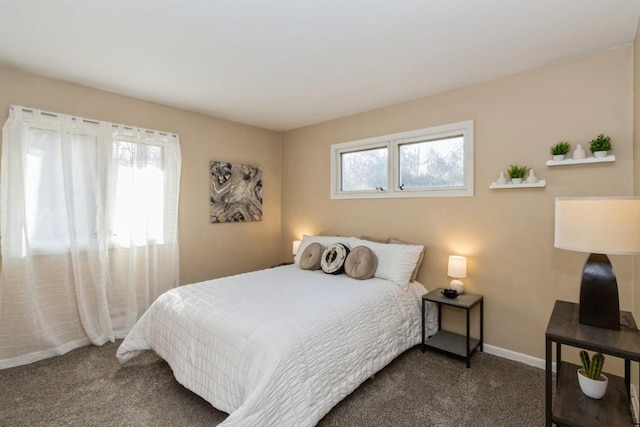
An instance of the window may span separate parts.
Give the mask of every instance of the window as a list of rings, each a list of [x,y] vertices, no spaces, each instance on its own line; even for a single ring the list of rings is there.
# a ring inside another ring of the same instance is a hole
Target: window
[[[331,145],[331,198],[382,198],[405,197],[458,197],[473,196],[473,120],[445,125]]]
[[[388,188],[387,170],[388,158],[388,150],[385,146],[384,148],[375,148],[341,153],[342,189],[345,191],[364,191],[374,188]]]
[[[181,160],[178,135],[12,105],[3,128],[0,161],[0,249],[3,274],[0,284],[2,307],[13,307],[1,315],[12,327],[1,330],[6,342],[20,342],[24,351],[0,353],[0,366],[27,363],[91,342],[96,345],[125,336],[139,317],[160,294],[179,285],[178,208]]]
[[[158,244],[164,243],[164,174],[162,166],[162,147],[157,145],[143,144],[138,144],[126,141],[115,140],[112,145],[113,163],[113,172],[115,176],[115,184],[112,229],[112,240],[115,245],[126,247],[133,245],[137,246],[144,245],[148,241]]]
[[[12,110],[19,118],[11,118],[7,126],[7,143],[3,146],[12,157],[13,174],[5,184],[9,186],[17,225],[2,237],[11,243],[4,246],[4,256],[24,257],[28,250],[33,254],[49,254],[105,247],[129,247],[173,243],[177,235],[177,197],[179,174],[179,148],[177,135],[35,110],[15,106]],[[20,132],[8,133],[12,128],[8,126],[20,127]],[[24,226],[24,230],[17,233],[18,227]]]
[[[96,211],[98,205],[97,196],[98,145],[97,138],[98,130],[90,125],[84,127],[80,133],[72,134],[48,127],[45,120],[40,126],[24,127],[24,144],[26,153],[24,166],[25,234],[20,255],[24,255],[24,250],[28,247],[36,253],[58,253],[68,251],[72,244],[82,248],[90,246],[96,239],[97,222]]]

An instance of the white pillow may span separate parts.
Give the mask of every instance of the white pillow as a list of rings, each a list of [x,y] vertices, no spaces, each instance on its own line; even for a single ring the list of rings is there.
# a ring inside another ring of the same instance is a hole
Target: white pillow
[[[349,247],[349,241],[352,237],[330,236],[313,236],[303,235],[303,238],[299,246],[294,259],[294,264],[298,266],[300,265],[300,259],[306,247],[312,243],[316,242],[320,244],[325,248],[333,244],[337,243],[341,243]]]
[[[384,243],[380,243],[353,238],[349,242],[350,247],[365,246],[371,249],[375,254],[378,261],[378,265],[374,277],[380,278],[392,281],[407,290],[410,279],[415,268],[421,253],[424,249],[424,245],[415,245]]]

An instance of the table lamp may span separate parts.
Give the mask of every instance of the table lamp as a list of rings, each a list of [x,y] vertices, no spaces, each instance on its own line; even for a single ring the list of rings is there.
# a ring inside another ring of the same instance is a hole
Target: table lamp
[[[640,198],[630,197],[555,197],[555,247],[562,249],[590,253],[583,270],[580,293],[579,312],[579,323],[586,325],[615,330],[620,330],[619,298],[617,282],[614,270],[607,255],[631,255],[640,253]]]
[[[295,255],[296,255],[301,242],[300,240],[294,240],[292,244],[292,254]]]
[[[448,276],[454,278],[450,283],[449,288],[456,290],[461,295],[464,291],[464,283],[458,279],[467,277],[467,263],[466,257],[460,256],[449,256],[448,267]]]

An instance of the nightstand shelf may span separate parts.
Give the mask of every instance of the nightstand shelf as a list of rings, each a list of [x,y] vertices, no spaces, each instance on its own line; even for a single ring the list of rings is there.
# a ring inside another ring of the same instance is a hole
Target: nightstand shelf
[[[554,403],[553,418],[556,424],[572,426],[629,426],[633,425],[631,414],[629,410],[629,405],[624,378],[607,373],[608,384],[605,396],[599,400],[588,398],[580,389],[576,372],[580,367],[572,363],[562,362],[561,370],[559,375],[562,379],[558,384]]]
[[[454,298],[448,298],[442,295],[443,288],[439,288],[422,296],[422,344],[421,348],[423,353],[428,349],[444,353],[459,358],[466,360],[466,365],[469,369],[471,356],[478,350],[483,351],[483,296],[465,293]],[[457,334],[452,332],[441,329],[442,321],[442,305],[465,309],[466,313],[466,335]],[[438,304],[438,331],[433,335],[427,338],[426,334],[424,321],[425,315],[425,306],[427,302],[432,302]],[[480,313],[480,335],[479,339],[470,336],[470,310],[477,305],[479,305]]]
[[[440,330],[434,335],[428,338],[425,345],[434,349],[438,349],[450,353],[454,354],[462,358],[466,358],[466,336],[443,330]],[[470,348],[477,349],[481,341],[472,337],[470,339]]]

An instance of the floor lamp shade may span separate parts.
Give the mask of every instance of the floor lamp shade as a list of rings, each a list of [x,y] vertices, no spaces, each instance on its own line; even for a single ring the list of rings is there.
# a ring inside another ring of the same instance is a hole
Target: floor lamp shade
[[[619,329],[619,297],[615,273],[607,255],[631,255],[640,253],[640,198],[628,197],[557,197],[555,203],[555,247],[568,250],[590,253],[583,272],[580,295],[579,323],[609,329]]]

